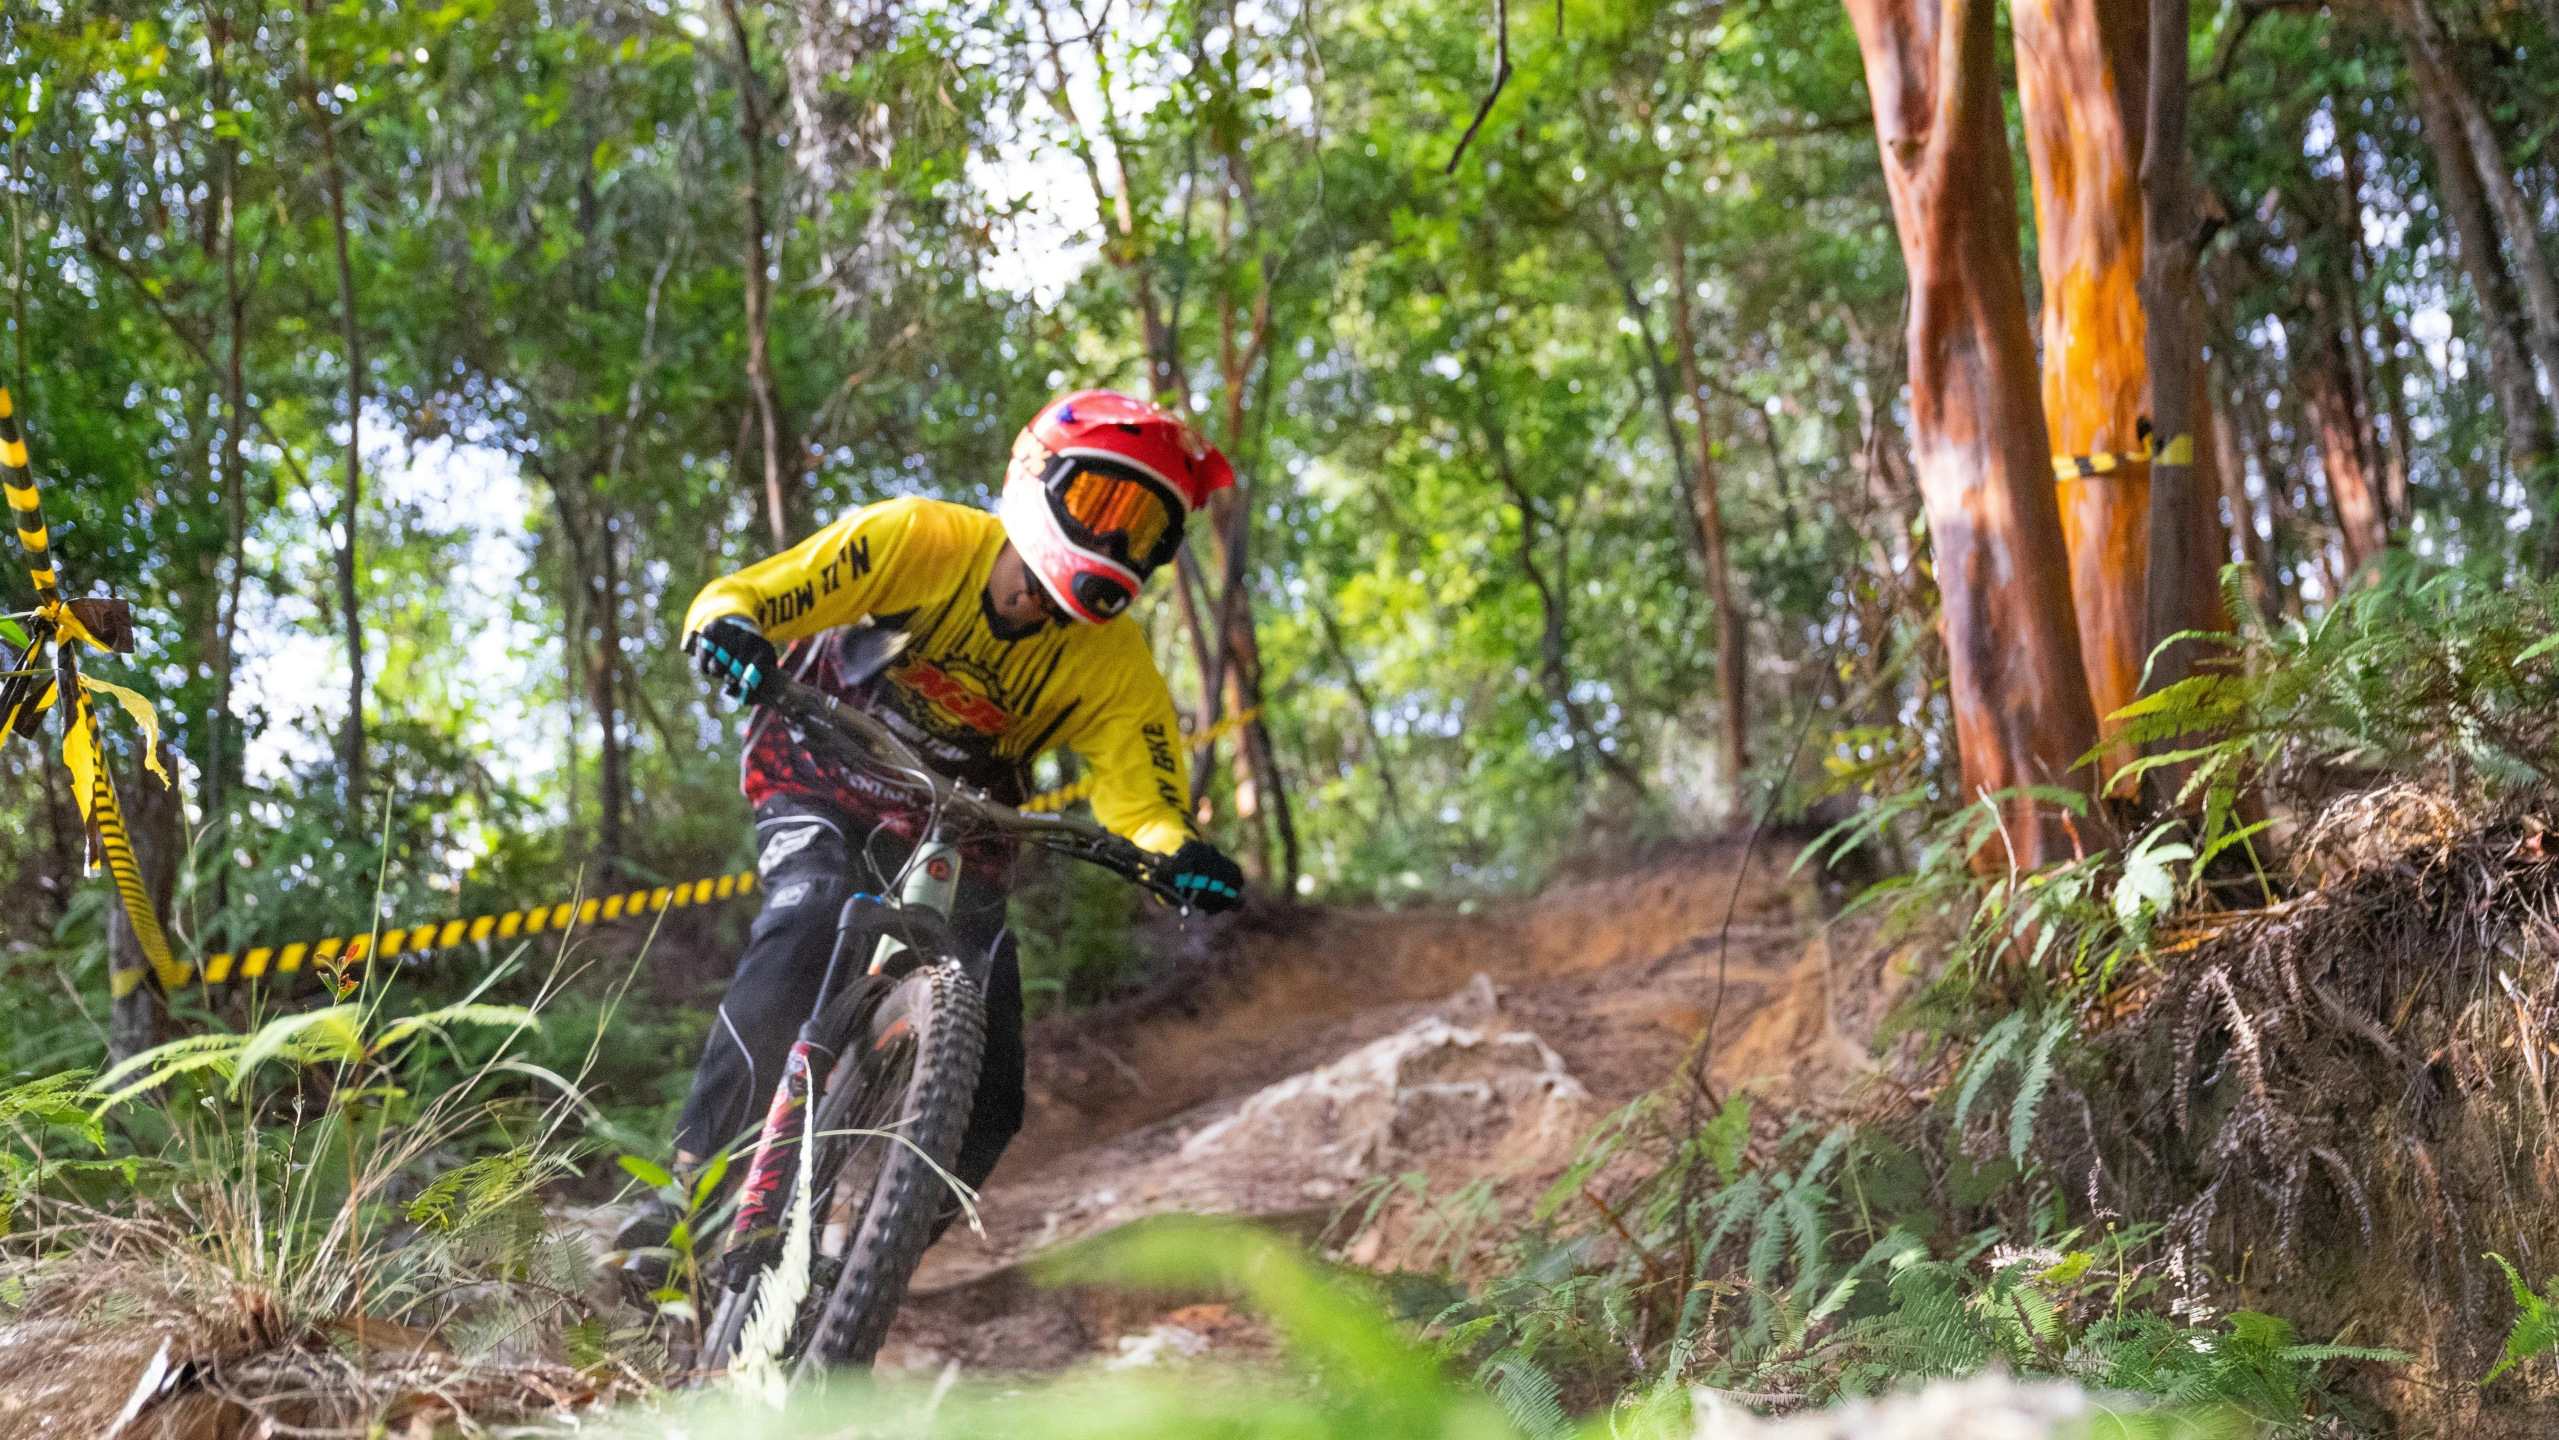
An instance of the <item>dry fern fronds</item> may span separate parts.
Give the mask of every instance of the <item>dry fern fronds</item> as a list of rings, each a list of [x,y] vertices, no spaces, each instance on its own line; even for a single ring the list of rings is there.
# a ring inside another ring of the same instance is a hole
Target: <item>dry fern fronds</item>
[[[2102,1116],[2075,1164],[2106,1206],[2128,1214],[2168,1214],[2182,1272],[2298,1276],[2306,1259],[2349,1250],[2415,1265],[2458,1351],[2493,1343],[2499,1317],[2483,1312],[2482,1250],[2544,1254],[2559,1249],[2559,972],[2559,855],[2541,842],[2556,796],[2529,790],[2484,807],[2441,789],[2395,784],[2336,802],[2305,832],[2302,868],[2322,882],[2278,907],[2232,915],[2165,952],[2139,1003],[2097,1034],[2103,1079],[2090,1097]]]

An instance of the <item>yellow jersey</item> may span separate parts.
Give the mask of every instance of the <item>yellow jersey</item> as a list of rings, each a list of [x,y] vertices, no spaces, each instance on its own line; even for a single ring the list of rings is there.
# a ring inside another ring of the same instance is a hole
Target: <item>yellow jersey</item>
[[[1000,637],[984,595],[1006,535],[996,514],[920,497],[865,506],[782,553],[705,586],[686,614],[686,635],[723,616],[745,616],[785,654],[783,668],[794,677],[863,705],[942,771],[1005,799],[1020,799],[1031,760],[1054,747],[1076,751],[1092,771],[1091,805],[1099,823],[1146,849],[1167,854],[1195,836],[1176,711],[1141,630],[1126,614],[1099,625],[1053,621],[1013,640]],[[820,759],[760,718],[747,746],[745,791],[753,802],[784,792],[876,810],[896,792]]]

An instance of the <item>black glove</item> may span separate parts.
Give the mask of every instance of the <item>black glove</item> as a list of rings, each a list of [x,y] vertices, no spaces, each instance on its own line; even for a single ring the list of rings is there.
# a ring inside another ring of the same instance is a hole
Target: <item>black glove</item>
[[[1223,913],[1237,908],[1242,904],[1244,876],[1237,863],[1204,840],[1190,840],[1159,866],[1158,875],[1175,891],[1184,905],[1209,913]]]
[[[767,679],[778,673],[778,656],[772,644],[745,618],[732,615],[713,619],[686,639],[686,648],[705,677],[719,684],[727,695],[742,702],[754,702]]]

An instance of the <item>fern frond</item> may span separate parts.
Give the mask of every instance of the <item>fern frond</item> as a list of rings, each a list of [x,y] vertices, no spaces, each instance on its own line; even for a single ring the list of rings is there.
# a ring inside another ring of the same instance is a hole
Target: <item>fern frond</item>
[[[2010,1110],[2009,1146],[2012,1159],[2023,1164],[2032,1141],[2035,1119],[2052,1076],[2055,1049],[2073,1027],[2069,1011],[2056,1009],[2038,1036],[2035,1045],[2024,1066],[2016,1098]]]
[[[1480,1375],[1490,1377],[1494,1398],[1519,1431],[1535,1440],[1553,1440],[1570,1432],[1572,1423],[1562,1408],[1560,1386],[1528,1353],[1514,1349],[1502,1352],[1486,1363]]]
[[[1962,1128],[1981,1090],[1995,1068],[2018,1042],[2026,1021],[2025,1012],[2017,1011],[2005,1016],[1986,1032],[1965,1061],[1961,1074],[1953,1119],[1957,1130]]]

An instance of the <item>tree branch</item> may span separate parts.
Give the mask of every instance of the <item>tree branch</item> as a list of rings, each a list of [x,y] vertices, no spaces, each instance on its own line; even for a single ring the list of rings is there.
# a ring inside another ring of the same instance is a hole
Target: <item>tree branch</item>
[[[1496,25],[1495,74],[1493,84],[1455,147],[1444,171],[1444,176],[1455,174],[1469,146],[1497,101],[1512,73],[1508,44],[1508,0],[1494,0]]]

